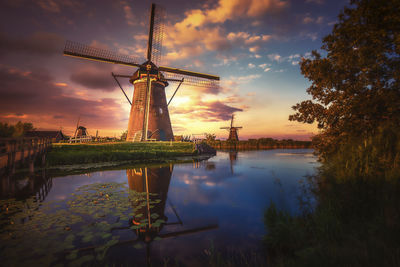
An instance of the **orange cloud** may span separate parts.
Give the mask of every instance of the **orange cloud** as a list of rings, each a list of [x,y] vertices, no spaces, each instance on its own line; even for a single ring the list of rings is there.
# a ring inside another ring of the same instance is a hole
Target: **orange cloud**
[[[66,87],[67,85],[67,83],[62,83],[60,82],[56,83],[58,82],[54,83],[55,86],[62,87]]]
[[[195,27],[203,25],[205,23],[223,23],[228,20],[231,20],[235,18],[246,17],[257,17],[262,15],[268,12],[275,12],[280,10],[288,6],[288,2],[281,0],[219,0],[218,4],[214,9],[210,9],[203,11],[198,9],[190,11],[186,13],[186,17],[183,21],[185,25],[191,24]]]
[[[205,10],[193,9],[186,12],[184,19],[174,24],[166,25],[164,46],[168,49],[166,56],[167,61],[171,60],[182,59],[199,55],[207,51],[222,51],[230,49],[233,44],[237,44],[249,46],[249,51],[254,53],[259,51],[261,44],[270,40],[271,35],[252,35],[245,32],[232,33],[227,34],[221,24],[228,20],[233,20],[239,18],[246,17],[250,18],[260,16],[267,12],[274,12],[284,8],[289,4],[285,1],[281,0],[220,0],[214,8],[206,8]]]
[[[15,113],[11,113],[13,114],[8,114],[0,115],[1,118],[8,119],[13,118],[20,119],[24,119],[28,117],[28,115],[27,114]]]
[[[119,3],[121,3],[125,16],[126,23],[131,26],[134,26],[136,23],[135,18],[132,12],[132,10],[128,3],[126,1],[122,1]]]

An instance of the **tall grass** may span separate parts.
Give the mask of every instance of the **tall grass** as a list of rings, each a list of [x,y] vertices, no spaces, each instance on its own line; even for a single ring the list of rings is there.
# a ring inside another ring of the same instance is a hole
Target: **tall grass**
[[[371,179],[385,179],[389,180],[399,178],[400,174],[400,125],[385,124],[377,128],[374,133],[367,136],[350,138],[347,142],[339,147],[337,153],[331,157],[322,166],[326,173],[334,174],[337,179],[345,180],[352,177],[361,177]]]
[[[364,138],[355,138],[350,142],[339,147],[337,154],[324,163],[316,176],[311,179],[308,193],[313,195],[316,200],[316,205],[310,211],[307,204],[300,216],[293,216],[277,210],[273,204],[265,211],[265,223],[267,231],[264,241],[269,258],[273,260],[274,266],[400,266],[400,171],[399,166],[400,144],[400,132],[398,127],[381,126],[374,134]]]

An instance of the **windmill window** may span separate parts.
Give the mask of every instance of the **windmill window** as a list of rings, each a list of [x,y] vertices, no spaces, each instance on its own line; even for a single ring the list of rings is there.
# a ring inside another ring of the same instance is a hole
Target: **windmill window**
[[[159,111],[160,112],[158,113],[163,114],[163,110],[160,106]]]

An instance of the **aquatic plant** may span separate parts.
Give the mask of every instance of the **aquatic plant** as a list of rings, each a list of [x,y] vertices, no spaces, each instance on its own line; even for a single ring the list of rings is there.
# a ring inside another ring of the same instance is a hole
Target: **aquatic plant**
[[[119,243],[123,239],[135,236],[131,230],[147,226],[147,221],[141,212],[141,208],[147,205],[146,193],[131,190],[123,183],[97,183],[80,187],[64,201],[48,202],[41,203],[32,198],[22,201],[14,199],[0,200],[1,211],[0,216],[0,256],[5,266],[21,266],[29,264],[47,266],[68,262],[73,266],[79,266],[89,262],[103,263],[109,249]],[[157,198],[157,194],[151,194],[151,198],[148,204],[153,208],[162,201]],[[160,226],[164,221],[158,218],[159,214],[153,213],[152,217],[154,220],[153,227]],[[140,225],[130,226],[128,222],[133,217],[141,219]],[[116,229],[126,229],[122,237],[111,230]],[[136,244],[138,249],[140,244]]]

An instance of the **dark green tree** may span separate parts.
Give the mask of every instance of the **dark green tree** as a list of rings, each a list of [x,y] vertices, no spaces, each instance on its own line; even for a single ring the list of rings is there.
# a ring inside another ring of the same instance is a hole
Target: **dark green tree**
[[[36,128],[34,128],[32,123],[26,123],[28,122],[22,123],[20,120],[19,122],[15,124],[14,128],[14,132],[12,136],[15,137],[19,137],[23,136],[26,132],[34,130]]]
[[[23,123],[20,121],[14,125],[6,123],[1,123],[0,121],[0,137],[20,137],[24,135],[27,131],[31,131],[35,129],[32,123],[26,123],[28,122]]]
[[[7,137],[11,137],[13,135],[14,131],[14,126],[12,125],[7,124],[9,123],[1,123],[0,121],[0,137],[4,137],[3,138]]]
[[[312,100],[304,101],[293,106],[296,113],[289,116],[289,120],[307,123],[317,123],[321,133],[313,138],[314,145],[324,159],[335,153],[340,146],[356,138],[361,140],[375,134],[376,129],[383,125],[400,125],[400,0],[351,0],[351,7],[346,7],[340,14],[331,34],[323,39],[322,53],[313,50],[311,59],[303,58],[301,64],[301,73],[313,83],[306,91],[312,96]]]
[[[209,133],[205,133],[205,138],[206,142],[211,142],[216,140],[216,135],[214,134]]]

